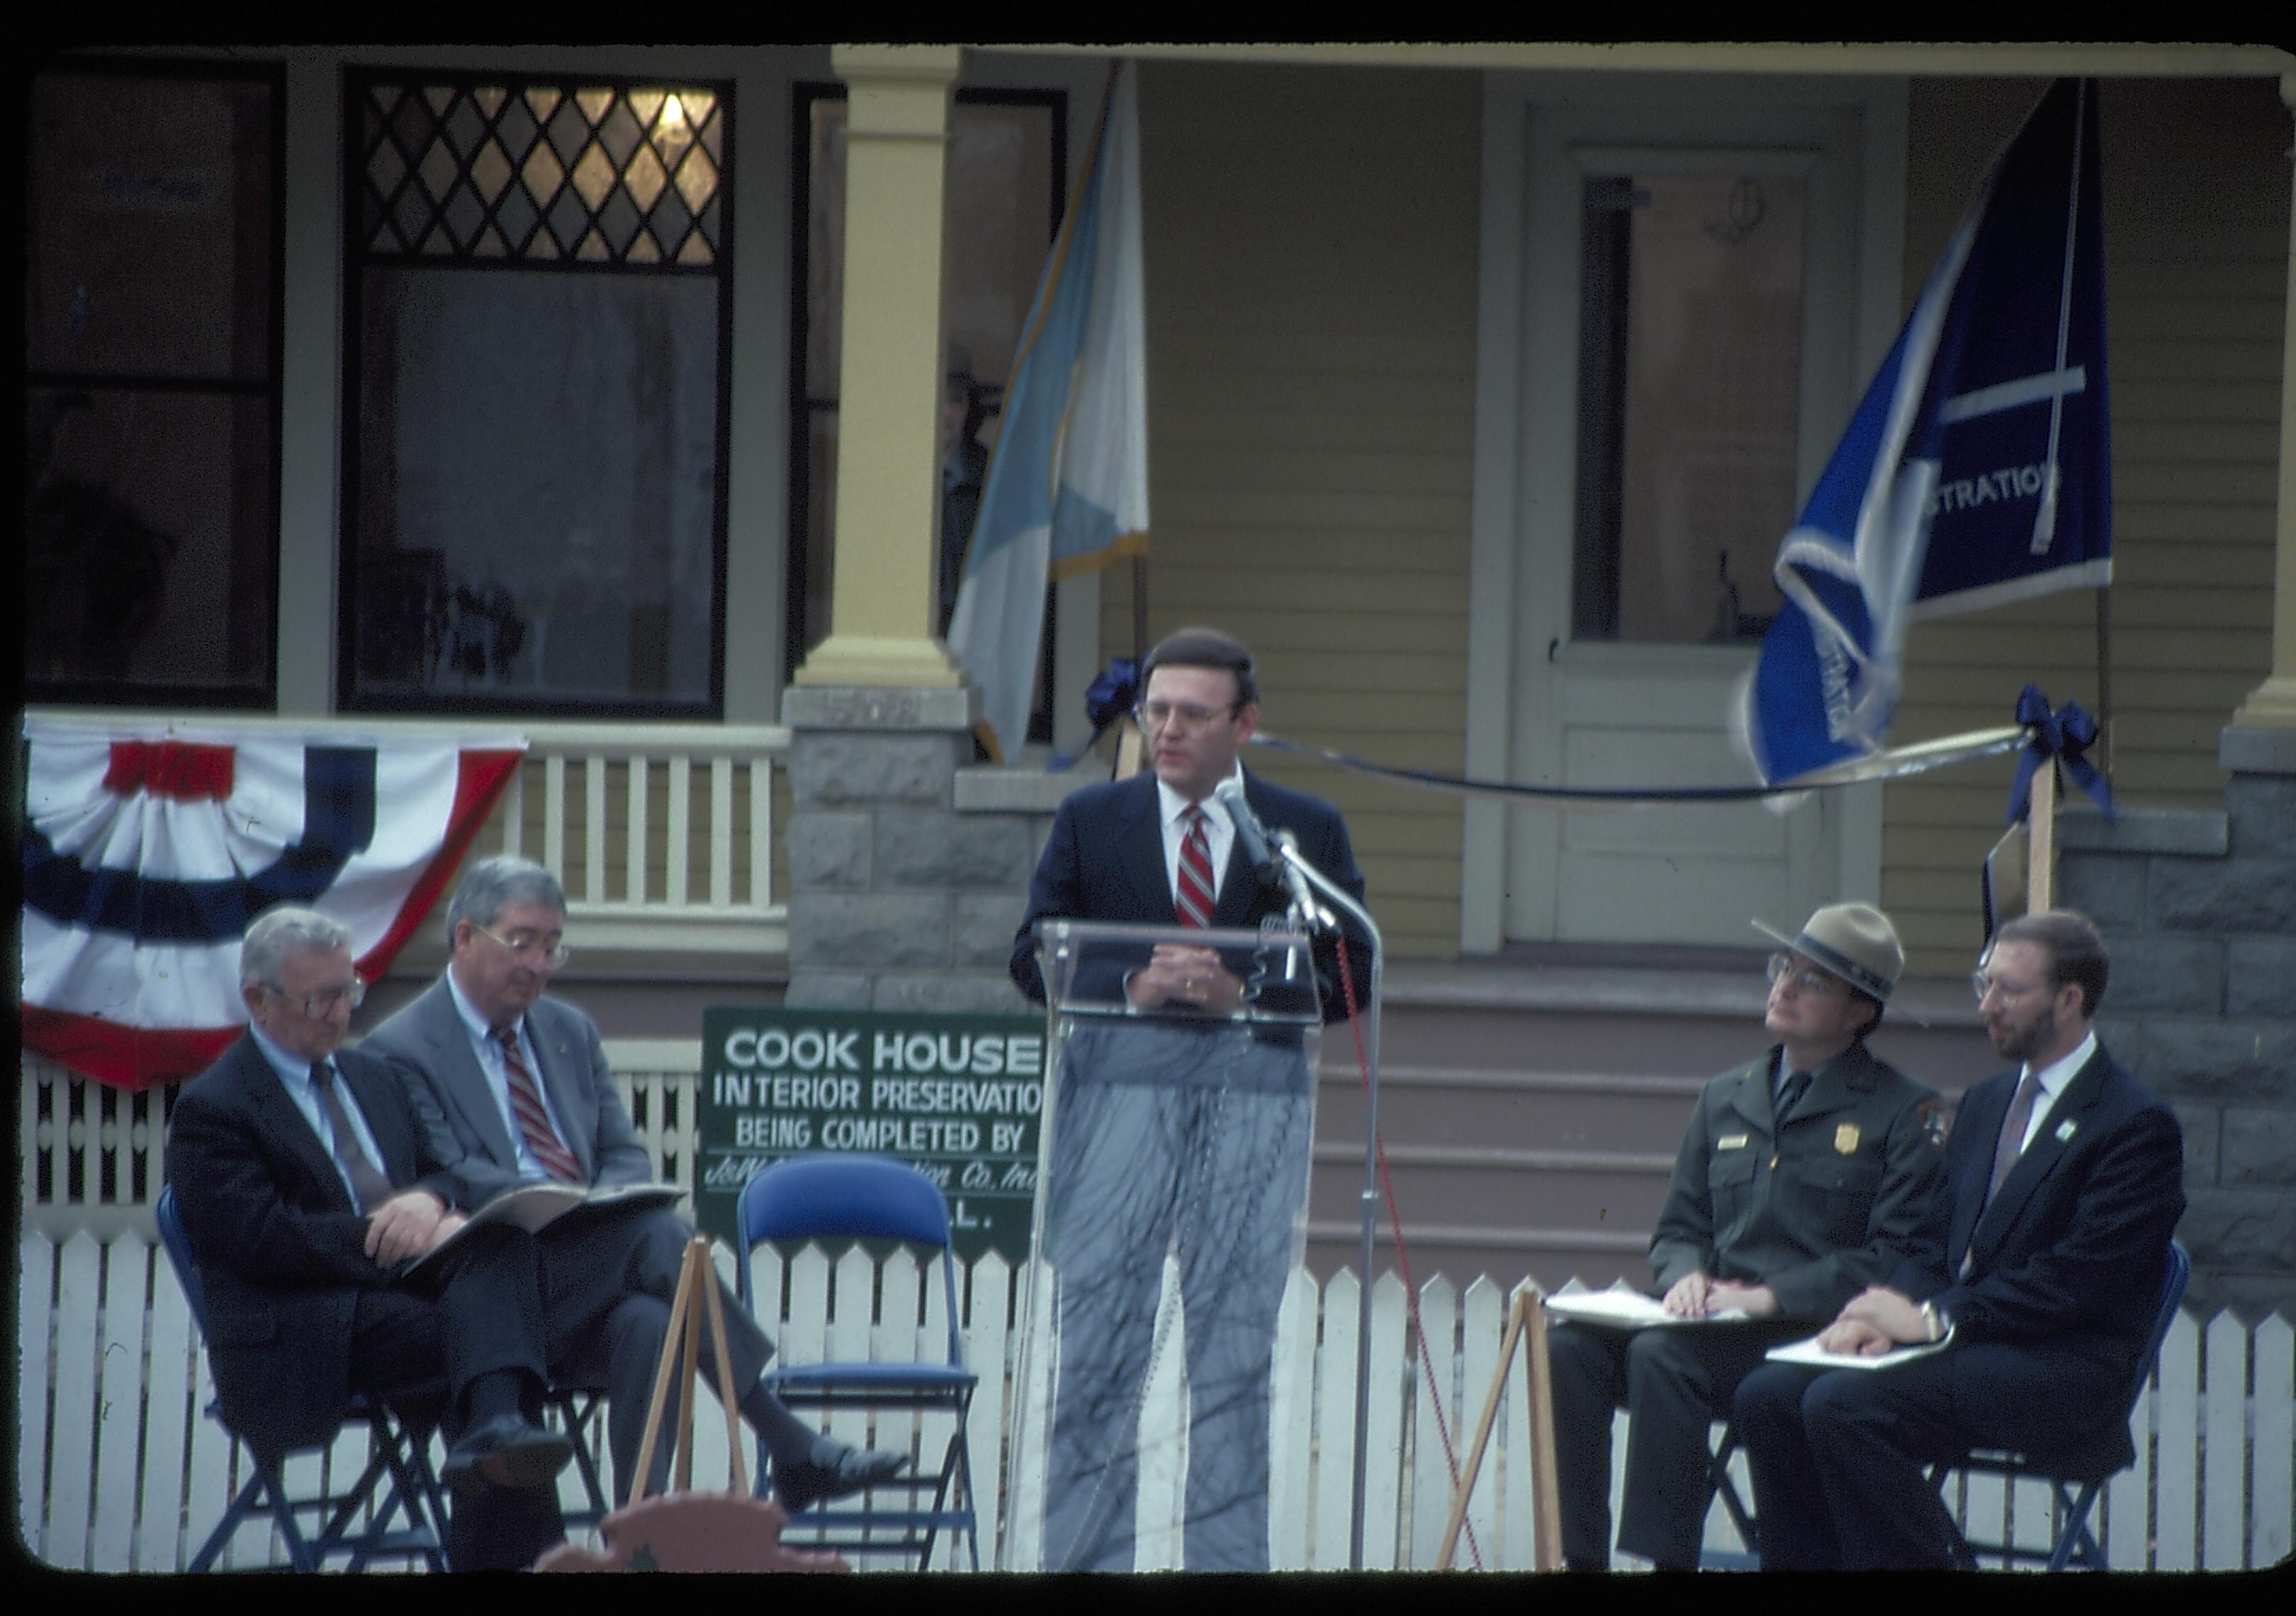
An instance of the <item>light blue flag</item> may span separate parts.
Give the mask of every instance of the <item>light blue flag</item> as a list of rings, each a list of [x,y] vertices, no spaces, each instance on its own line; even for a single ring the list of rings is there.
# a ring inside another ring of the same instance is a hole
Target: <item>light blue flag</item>
[[[948,634],[948,643],[983,695],[980,738],[999,762],[1014,757],[1024,741],[1039,652],[1046,590],[1052,580],[1102,568],[1123,554],[1144,554],[1149,530],[1144,311],[1135,70],[1128,63],[1115,78],[1084,183],[1053,244],[1015,359]]]
[[[2110,448],[2095,84],[2065,79],[2053,86],[1988,174],[1779,553],[1773,570],[1784,600],[1742,698],[1741,722],[1764,782],[1794,781],[1880,752],[1898,698],[1903,638],[1910,620],[2110,580]]]

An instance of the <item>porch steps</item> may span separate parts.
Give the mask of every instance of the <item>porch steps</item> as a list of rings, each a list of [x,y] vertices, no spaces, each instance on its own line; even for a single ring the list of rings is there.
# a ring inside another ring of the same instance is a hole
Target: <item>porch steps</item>
[[[1499,1282],[1529,1276],[1549,1289],[1574,1275],[1587,1284],[1648,1283],[1647,1244],[1695,1098],[1708,1079],[1762,1050],[1765,988],[1759,951],[1544,947],[1455,965],[1406,961],[1390,969],[1385,984],[1379,1119],[1414,1275],[1486,1273]],[[1361,1079],[1347,1028],[1326,1029],[1320,1063],[1306,1260],[1319,1276],[1359,1265],[1364,1114]],[[1997,1063],[1959,982],[1907,980],[1872,1043],[1876,1052],[1952,1099]],[[1374,1267],[1396,1264],[1383,1191],[1378,1206]]]

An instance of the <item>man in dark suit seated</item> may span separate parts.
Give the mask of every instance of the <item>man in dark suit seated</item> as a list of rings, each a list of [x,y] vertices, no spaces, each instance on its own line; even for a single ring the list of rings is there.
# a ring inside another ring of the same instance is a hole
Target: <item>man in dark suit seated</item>
[[[1059,1270],[1060,1367],[1043,1535],[1046,1569],[1131,1569],[1140,1389],[1151,1368],[1158,1292],[1168,1243],[1179,1253],[1191,1404],[1185,1560],[1191,1571],[1267,1569],[1268,1380],[1275,1323],[1305,1199],[1314,1095],[1300,1027],[1237,1020],[1259,989],[1244,951],[1168,942],[1124,956],[1084,990],[1110,1013],[1070,1037],[1057,1076],[1046,1257]],[[1185,928],[1248,928],[1284,913],[1285,900],[1258,878],[1218,786],[1239,780],[1246,804],[1271,831],[1292,831],[1308,861],[1354,897],[1363,892],[1343,820],[1327,803],[1259,780],[1238,761],[1259,715],[1250,652],[1218,630],[1194,628],[1169,635],[1147,657],[1139,716],[1154,772],[1075,792],[1058,809],[1013,950],[1012,975],[1031,999],[1046,998],[1034,930],[1040,920],[1063,918]],[[1345,1014],[1333,943],[1315,949],[1320,999],[1296,992],[1306,1021]],[[1371,961],[1369,937],[1351,923],[1348,945],[1359,1000]]]
[[[447,912],[452,956],[441,980],[366,1037],[360,1048],[390,1062],[441,1131],[439,1145],[479,1203],[521,1183],[555,1181],[598,1188],[650,1182],[655,1176],[615,1086],[595,1026],[581,1011],[542,996],[554,969],[566,962],[564,892],[554,876],[531,861],[500,856],[472,865],[459,884]],[[664,1206],[581,1208],[547,1225],[537,1238],[541,1259],[551,1371],[559,1383],[605,1386],[617,1497],[629,1497],[654,1376],[691,1225]],[[720,1287],[736,1404],[767,1447],[775,1496],[791,1513],[891,1477],[905,1456],[854,1448],[806,1425],[758,1380],[773,1345],[730,1290]],[[659,1442],[649,1492],[666,1478],[672,1444]],[[715,1384],[715,1354],[704,1350],[701,1365]]]
[[[249,1032],[179,1095],[171,1122],[165,1163],[206,1295],[209,1354],[226,1423],[262,1455],[332,1440],[354,1392],[380,1397],[443,1382],[447,1479],[458,1490],[446,1547],[453,1569],[521,1569],[562,1536],[548,1485],[572,1456],[570,1443],[536,1423],[545,1389],[538,1263],[532,1238],[518,1229],[480,1228],[412,1276],[401,1269],[459,1228],[458,1185],[409,1095],[384,1064],[339,1048],[361,994],[343,925],[308,909],[274,907],[250,925],[242,948],[242,991],[251,1021]]]
[[[1833,1350],[1872,1355],[1898,1345],[1946,1341],[1945,1350],[1880,1369],[1822,1372],[1773,1364],[1741,1384],[1734,1417],[1751,1462],[1764,1569],[1944,1569],[1955,1563],[1956,1534],[1923,1468],[1984,1447],[2044,1456],[2115,1436],[2128,1464],[2127,1390],[2154,1319],[2169,1243],[2184,1206],[2181,1129],[2168,1106],[2102,1047],[2090,1026],[2108,978],[2104,942],[2083,915],[2052,910],[2003,925],[1973,980],[1994,1046],[2019,1065],[1974,1085],[1963,1100],[1946,1152],[1948,1186],[1934,1203],[1920,1255],[1849,1302],[1820,1340]]]

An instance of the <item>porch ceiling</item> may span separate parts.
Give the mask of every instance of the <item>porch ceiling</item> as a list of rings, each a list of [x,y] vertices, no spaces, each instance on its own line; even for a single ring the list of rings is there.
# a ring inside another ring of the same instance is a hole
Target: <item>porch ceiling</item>
[[[2045,77],[2268,77],[2296,72],[2296,54],[2266,45],[2065,43],[1718,43],[1678,42],[1575,42],[993,44],[974,48],[991,51],[1325,65],[1669,72]]]

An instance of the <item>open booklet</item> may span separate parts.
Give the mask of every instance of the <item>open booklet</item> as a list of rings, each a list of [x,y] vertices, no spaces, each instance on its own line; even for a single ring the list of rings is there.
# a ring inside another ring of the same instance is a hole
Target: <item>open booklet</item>
[[[535,1234],[563,1215],[582,1208],[604,1208],[621,1205],[647,1206],[672,1204],[687,1192],[676,1185],[657,1183],[639,1183],[593,1188],[552,1182],[523,1184],[502,1193],[469,1214],[464,1223],[451,1235],[407,1264],[405,1272],[412,1273],[453,1248],[472,1231],[488,1225],[509,1224]]]
[[[1675,1326],[1747,1321],[1751,1317],[1740,1308],[1726,1309],[1699,1316],[1681,1316],[1667,1313],[1661,1303],[1620,1281],[1603,1291],[1591,1290],[1574,1279],[1544,1299],[1545,1307],[1556,1316],[1584,1324],[1628,1329],[1652,1326]]]
[[[1766,1355],[1767,1360],[1818,1368],[1879,1369],[1920,1358],[1942,1350],[1951,1338],[1932,1342],[1901,1345],[1883,1353],[1868,1356],[1830,1351],[1820,1347],[1816,1336],[1770,1349]]]

